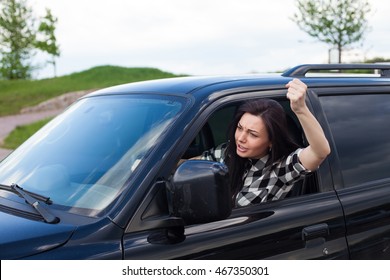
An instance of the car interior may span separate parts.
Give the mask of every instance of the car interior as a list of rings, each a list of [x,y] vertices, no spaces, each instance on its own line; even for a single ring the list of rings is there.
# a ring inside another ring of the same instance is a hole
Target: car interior
[[[236,103],[218,110],[210,117],[193,140],[182,157],[184,159],[190,159],[199,156],[205,151],[217,146],[227,141],[230,121],[227,121],[233,119],[236,111],[240,104]],[[305,147],[305,137],[298,121],[296,117],[290,108],[289,102],[286,98],[285,100],[276,100],[282,105],[285,110],[287,118],[288,127],[293,138],[300,146]],[[292,189],[288,194],[287,197],[292,197],[318,192],[316,176],[315,171],[313,173],[307,176],[302,180],[296,183]]]

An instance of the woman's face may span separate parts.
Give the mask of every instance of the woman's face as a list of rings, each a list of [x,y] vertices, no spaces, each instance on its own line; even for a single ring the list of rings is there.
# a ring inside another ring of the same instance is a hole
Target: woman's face
[[[247,113],[245,113],[241,118],[236,128],[235,135],[236,147],[236,151],[239,156],[243,158],[248,158],[259,159],[267,154],[272,145],[269,139],[268,133],[263,121],[260,117]]]

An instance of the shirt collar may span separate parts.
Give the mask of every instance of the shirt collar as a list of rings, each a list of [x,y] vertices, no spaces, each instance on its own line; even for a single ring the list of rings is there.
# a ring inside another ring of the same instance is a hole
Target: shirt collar
[[[249,159],[251,166],[250,170],[255,171],[257,171],[263,169],[266,165],[270,157],[269,154],[268,154],[263,157],[259,159]]]

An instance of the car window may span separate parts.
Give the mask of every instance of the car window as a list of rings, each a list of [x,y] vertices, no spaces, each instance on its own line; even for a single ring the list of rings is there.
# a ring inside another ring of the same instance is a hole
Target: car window
[[[232,105],[223,108],[215,112],[208,120],[208,124],[209,124],[212,131],[214,140],[216,145],[218,145],[227,141],[227,135],[229,128],[230,121],[232,121],[237,108],[237,105]]]
[[[74,209],[97,211],[102,210],[109,205],[119,194],[124,184],[150,152],[160,141],[164,133],[169,130],[171,124],[184,107],[184,99],[168,96],[126,96],[117,95],[113,96],[98,96],[80,100],[61,115],[52,121],[26,142],[9,157],[0,163],[0,183],[5,184],[16,183],[27,190],[36,192],[51,198],[54,206],[71,211],[80,211]]]
[[[230,123],[233,119],[238,107],[243,103],[241,102],[237,102],[218,109],[209,117],[191,144],[182,158],[189,159],[200,155],[205,151],[214,148],[223,143],[227,142],[228,136],[228,132],[230,128]],[[288,125],[291,135],[298,144],[303,147],[305,146],[305,141],[302,129],[296,117],[292,112],[290,108],[289,101],[286,99],[276,100],[282,105],[286,112]],[[296,183],[293,188],[287,196],[287,197],[291,197],[305,194],[318,192],[317,176],[315,171],[313,174]]]
[[[388,129],[390,121],[390,94],[371,94],[367,95],[322,96],[320,100],[325,112],[335,142],[340,163],[345,187],[349,187],[381,179],[389,178],[390,162],[390,130]]]

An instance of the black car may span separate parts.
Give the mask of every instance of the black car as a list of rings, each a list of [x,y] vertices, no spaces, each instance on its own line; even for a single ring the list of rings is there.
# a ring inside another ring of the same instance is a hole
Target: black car
[[[280,75],[254,75],[227,77],[184,77],[134,83],[100,90],[82,98],[53,120],[0,163],[0,259],[390,259],[390,65],[378,64],[342,64],[338,65],[300,65]],[[270,98],[280,102],[289,118],[291,133],[304,146],[306,141],[299,123],[289,107],[285,84],[295,76],[308,85],[307,104],[322,126],[333,150],[317,171],[295,186],[285,199],[242,208],[231,208],[226,166],[220,163],[190,159],[179,166],[180,159],[189,159],[225,141],[229,123],[241,102],[257,98]]]

